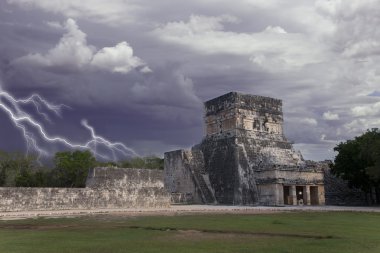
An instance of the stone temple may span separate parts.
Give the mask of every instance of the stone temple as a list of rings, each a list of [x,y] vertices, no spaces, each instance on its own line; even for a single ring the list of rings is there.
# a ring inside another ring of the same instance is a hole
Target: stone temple
[[[324,180],[324,164],[310,161],[305,161],[300,153],[295,151],[283,132],[283,122],[282,101],[274,98],[232,92],[208,101],[204,103],[205,112],[204,119],[206,133],[201,143],[188,150],[178,150],[165,153],[164,186],[172,194],[172,202],[184,203],[243,205],[325,205]]]

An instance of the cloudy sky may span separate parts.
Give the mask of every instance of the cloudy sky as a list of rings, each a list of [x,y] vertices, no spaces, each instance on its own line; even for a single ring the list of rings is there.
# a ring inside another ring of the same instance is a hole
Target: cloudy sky
[[[85,118],[99,134],[113,141],[120,141],[143,155],[162,155],[165,151],[189,147],[200,142],[203,135],[203,101],[233,91],[273,97],[283,100],[286,136],[307,159],[321,160],[335,157],[332,149],[338,142],[360,134],[368,128],[380,127],[380,0],[319,0],[315,1],[249,0],[195,0],[191,1],[163,0],[152,1],[144,0],[5,0],[0,2],[0,75],[1,89],[20,99],[36,92],[55,104],[66,104],[61,116],[43,124],[50,135],[64,136],[74,141],[84,141],[90,136],[80,123]],[[14,126],[6,113],[0,110],[0,150],[24,150],[25,146],[21,131]],[[40,145],[53,150],[61,148],[41,142]]]

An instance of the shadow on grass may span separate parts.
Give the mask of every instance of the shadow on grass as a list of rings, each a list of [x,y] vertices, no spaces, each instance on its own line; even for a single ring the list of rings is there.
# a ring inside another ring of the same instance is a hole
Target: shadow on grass
[[[156,231],[160,231],[164,232],[169,231],[178,231],[180,232],[187,231],[203,233],[211,234],[238,235],[246,235],[264,237],[289,237],[298,238],[319,239],[339,239],[339,237],[329,235],[325,236],[317,235],[292,234],[278,233],[251,232],[243,231],[221,230],[198,229],[184,229],[182,228],[180,229],[172,227],[155,227],[133,226],[122,226],[125,228],[134,229],[138,229]]]

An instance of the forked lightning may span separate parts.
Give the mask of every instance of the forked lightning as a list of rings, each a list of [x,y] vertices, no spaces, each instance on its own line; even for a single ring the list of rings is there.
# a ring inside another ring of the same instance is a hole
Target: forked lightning
[[[23,99],[17,99],[0,86],[0,108],[5,112],[16,127],[20,129],[26,142],[28,152],[33,151],[37,153],[38,157],[50,155],[46,148],[37,141],[40,140],[45,143],[54,143],[61,144],[71,149],[83,149],[91,151],[95,157],[109,160],[111,159],[115,161],[121,157],[139,156],[132,148],[130,148],[120,142],[112,142],[101,136],[97,135],[93,127],[89,125],[86,120],[82,120],[81,124],[88,130],[89,130],[90,136],[89,140],[84,143],[79,143],[60,136],[54,136],[48,133],[40,120],[36,119],[33,115],[25,110],[24,105],[30,105],[34,107],[39,115],[43,117],[44,120],[52,122],[48,114],[49,112],[60,116],[63,108],[68,106],[62,104],[60,105],[56,105],[49,102],[36,93],[27,98]],[[112,157],[108,156],[112,153]]]

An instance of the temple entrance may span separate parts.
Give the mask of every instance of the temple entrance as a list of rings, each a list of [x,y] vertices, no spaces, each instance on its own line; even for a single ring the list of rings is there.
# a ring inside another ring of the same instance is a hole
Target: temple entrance
[[[284,196],[283,197],[284,201],[284,205],[293,205],[292,197],[290,193],[291,191],[290,186],[284,186],[283,189]]]
[[[296,186],[296,190],[297,202],[298,205],[303,205],[304,203],[304,187],[302,186]]]
[[[310,186],[310,201],[311,205],[319,205],[318,186]]]

